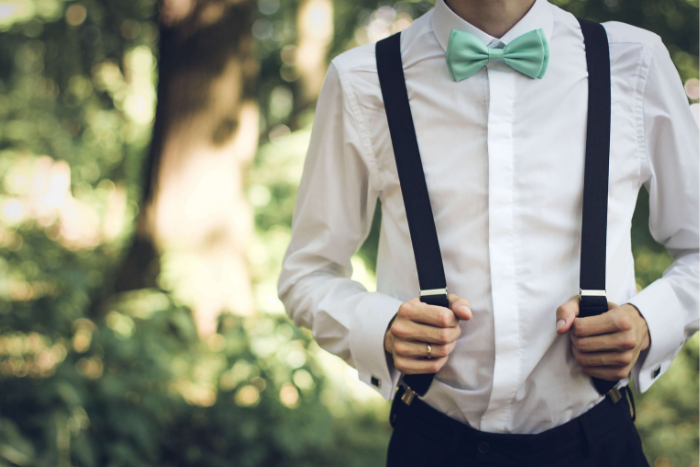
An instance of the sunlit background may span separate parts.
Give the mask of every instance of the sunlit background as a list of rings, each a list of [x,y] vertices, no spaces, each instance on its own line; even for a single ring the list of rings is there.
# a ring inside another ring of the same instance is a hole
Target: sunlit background
[[[313,343],[310,330],[293,327],[276,295],[276,282],[290,235],[291,218],[318,94],[331,58],[349,48],[374,42],[402,29],[433,6],[430,2],[353,0],[109,0],[0,0],[0,466],[384,466],[391,429],[388,423],[389,403],[357,379],[357,371]],[[693,337],[668,371],[646,394],[637,394],[637,422],[651,466],[698,466],[698,336]],[[698,0],[550,0],[573,14],[597,21],[618,20],[653,30],[663,38],[681,75],[693,114],[698,120]],[[639,290],[660,276],[672,260],[648,232],[648,193],[641,189],[632,234]],[[376,251],[381,214],[378,209],[369,238],[353,259],[354,277],[374,291]]]

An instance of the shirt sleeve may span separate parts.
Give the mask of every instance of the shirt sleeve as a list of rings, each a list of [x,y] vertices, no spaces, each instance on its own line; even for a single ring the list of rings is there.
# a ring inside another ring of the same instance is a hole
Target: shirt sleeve
[[[352,273],[351,258],[369,233],[380,186],[374,160],[368,156],[351,96],[344,91],[342,70],[332,61],[324,81],[319,96],[308,150],[305,161],[293,215],[291,240],[284,257],[278,284],[278,295],[295,325],[309,328],[320,347],[337,356],[358,370],[359,379],[374,388],[387,400],[392,399],[400,374],[393,364],[393,357],[384,350],[384,337],[389,324],[402,302],[396,298],[377,292],[370,292],[360,283],[350,279]]]
[[[660,277],[627,301],[637,307],[647,322],[651,344],[640,356],[632,370],[636,388],[640,392],[646,391],[660,375],[667,371],[676,355],[698,329],[699,283],[699,173],[700,137],[697,124],[692,116],[680,77],[664,44],[657,38],[653,51],[643,95],[640,128],[643,138],[642,146],[646,154],[643,158],[641,174],[649,194],[649,228],[654,239],[665,247],[673,261]]]

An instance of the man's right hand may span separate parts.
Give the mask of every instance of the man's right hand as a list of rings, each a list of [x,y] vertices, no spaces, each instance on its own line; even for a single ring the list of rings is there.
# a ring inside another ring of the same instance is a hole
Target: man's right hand
[[[456,339],[461,335],[459,320],[469,320],[473,317],[468,299],[461,298],[453,294],[448,294],[450,308],[426,304],[420,301],[419,297],[414,298],[402,304],[385,335],[385,350],[393,356],[395,368],[405,374],[437,373],[447,361],[448,356],[454,348]],[[427,343],[431,344],[431,359],[426,359],[427,351]]]

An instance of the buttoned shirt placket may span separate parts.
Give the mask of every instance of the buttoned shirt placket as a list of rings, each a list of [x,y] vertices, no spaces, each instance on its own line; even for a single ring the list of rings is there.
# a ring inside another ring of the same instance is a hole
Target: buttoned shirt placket
[[[517,73],[503,62],[490,61],[483,71],[487,73],[489,99],[487,144],[488,148],[489,250],[496,358],[494,363],[492,391],[487,409],[483,416],[480,429],[486,431],[502,431],[507,427],[510,403],[516,392],[521,370],[522,342],[520,330],[520,315],[516,290],[515,264],[514,201],[514,156],[512,131],[514,118],[515,88]],[[492,41],[488,46],[500,48],[504,46],[501,41]]]

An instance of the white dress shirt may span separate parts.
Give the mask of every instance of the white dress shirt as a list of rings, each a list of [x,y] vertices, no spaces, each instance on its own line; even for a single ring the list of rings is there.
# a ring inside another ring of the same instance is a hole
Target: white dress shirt
[[[411,107],[450,293],[469,299],[474,318],[459,323],[462,331],[455,348],[421,400],[451,417],[487,432],[539,433],[581,415],[603,399],[573,357],[569,335],[556,335],[556,308],[579,292],[579,277],[583,179],[588,87],[584,44],[580,26],[573,15],[544,0],[537,0],[527,14],[499,40],[458,17],[442,0],[401,33],[401,50]],[[279,296],[296,325],[310,328],[318,344],[357,369],[360,380],[375,387],[386,400],[392,399],[400,374],[384,349],[384,332],[401,303],[418,295],[419,285],[400,186],[376,69],[374,43],[349,50],[332,59],[319,99],[293,218],[292,235],[278,283]],[[617,304],[634,303],[648,323],[651,341],[632,371],[637,390],[644,392],[667,369],[683,345],[698,330],[699,133],[676,69],[658,34],[615,21],[604,23],[611,49],[612,113],[606,275],[607,299]],[[502,47],[525,32],[542,27],[550,46],[550,65],[543,79],[532,79],[499,62],[491,62],[471,77],[456,83],[450,76],[444,55],[452,28],[474,34],[489,47]],[[674,260],[662,277],[637,293],[630,232],[638,191],[643,184],[650,191],[650,233],[665,247]],[[377,263],[377,292],[371,292],[352,278],[351,258],[368,234],[377,198],[381,199],[383,212]]]

